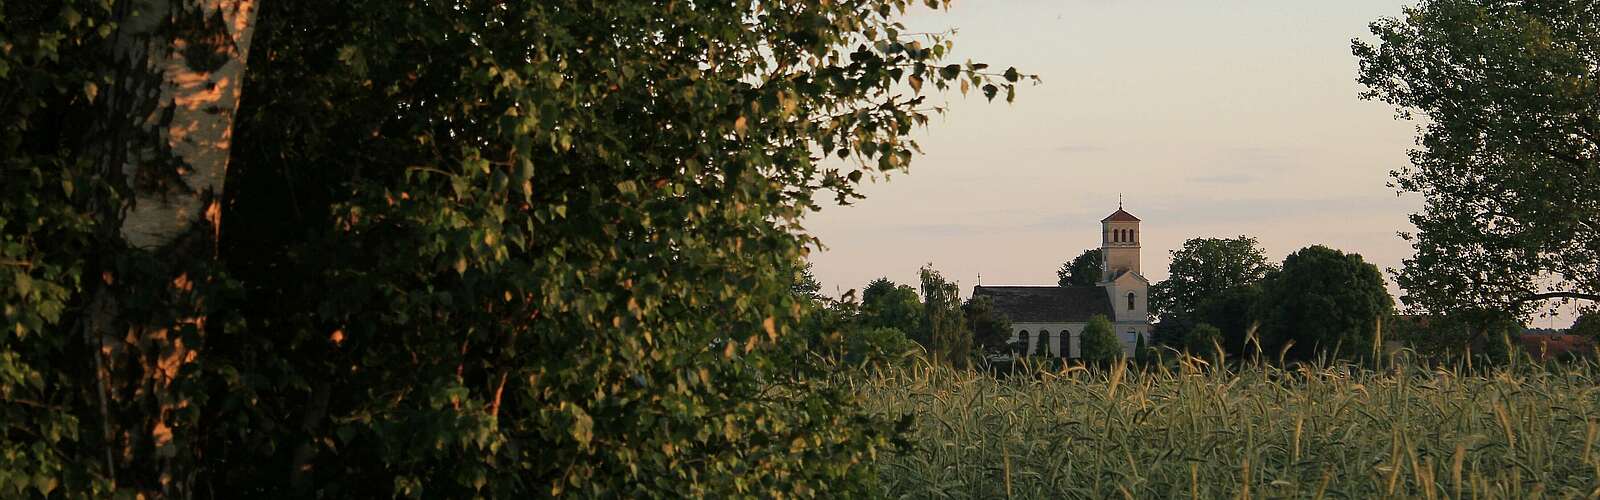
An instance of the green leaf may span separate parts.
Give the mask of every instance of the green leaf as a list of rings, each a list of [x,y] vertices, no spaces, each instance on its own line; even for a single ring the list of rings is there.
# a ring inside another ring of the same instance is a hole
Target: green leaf
[[[576,405],[568,406],[573,419],[572,427],[570,429],[571,436],[583,447],[587,448],[590,444],[593,438],[593,420],[586,412]]]

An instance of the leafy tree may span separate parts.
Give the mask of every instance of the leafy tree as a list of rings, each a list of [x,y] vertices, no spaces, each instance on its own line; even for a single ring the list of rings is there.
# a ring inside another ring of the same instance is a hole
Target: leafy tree
[[[902,363],[921,351],[921,347],[899,330],[894,328],[868,327],[850,332],[846,337],[846,346],[841,360],[850,365],[876,364],[889,365]]]
[[[1151,307],[1154,314],[1161,318],[1193,314],[1206,300],[1232,289],[1259,283],[1273,268],[1256,240],[1252,237],[1240,236],[1236,238],[1195,238],[1187,240],[1181,249],[1172,251],[1168,279],[1154,285],[1151,291]]]
[[[1185,344],[1184,339],[1188,332],[1194,328],[1196,321],[1191,315],[1169,315],[1160,318],[1153,326],[1151,335],[1154,343],[1181,349]],[[1154,302],[1154,290],[1152,290],[1152,302]]]
[[[1223,335],[1220,329],[1207,323],[1198,323],[1184,337],[1184,347],[1190,353],[1197,356],[1212,357],[1216,354],[1216,350],[1223,340]]]
[[[216,248],[229,146],[256,27],[254,1],[197,0],[185,2],[66,0],[0,3],[0,187],[0,415],[0,469],[9,473],[0,483],[0,497],[46,496],[56,489],[81,496],[193,495],[189,478],[200,471],[196,408],[205,400],[189,377],[197,371],[208,328],[227,321],[211,313],[225,308],[219,296],[235,290],[217,264]]]
[[[1591,339],[1600,340],[1600,312],[1592,310],[1581,314],[1567,331],[1568,334],[1584,336]]]
[[[896,439],[892,422],[859,412],[851,394],[822,382],[805,349],[817,306],[793,295],[793,270],[816,243],[798,224],[820,201],[855,199],[859,182],[907,167],[917,147],[908,134],[928,120],[925,90],[978,87],[988,98],[1010,94],[1020,74],[942,60],[950,48],[942,34],[910,34],[896,21],[907,0],[796,3],[515,0],[492,2],[62,0],[0,3],[0,295],[0,472],[0,497],[48,495],[187,497],[218,490],[245,497],[513,497],[569,494],[600,497],[859,496],[870,494],[871,468],[861,465]]]
[[[1370,354],[1379,319],[1393,313],[1393,301],[1385,289],[1382,276],[1376,267],[1364,261],[1359,254],[1349,254],[1319,245],[1304,248],[1288,256],[1282,266],[1282,271],[1264,284],[1261,307],[1263,316],[1262,343],[1268,353],[1276,353],[1286,345],[1293,343],[1286,354],[1289,359],[1309,359],[1323,353],[1344,356],[1359,356]]]
[[[1085,251],[1075,258],[1068,262],[1063,264],[1057,272],[1059,286],[1091,286],[1096,284],[1101,280],[1103,273],[1103,258],[1101,249],[1096,248]]]
[[[1488,309],[1473,310],[1457,311],[1447,315],[1424,315],[1396,316],[1384,321],[1384,337],[1401,343],[1426,358],[1442,360],[1461,359],[1469,354],[1479,362],[1501,363],[1508,359],[1508,335],[1520,331],[1522,324],[1507,312]]]
[[[1392,174],[1401,191],[1422,194],[1425,209],[1410,217],[1418,232],[1408,236],[1417,252],[1396,275],[1404,303],[1417,312],[1442,313],[1483,308],[1508,312],[1524,320],[1547,300],[1600,300],[1600,204],[1600,129],[1593,118],[1600,115],[1600,71],[1595,50],[1600,23],[1600,4],[1585,1],[1469,0],[1425,0],[1406,10],[1404,18],[1383,18],[1370,25],[1377,44],[1356,40],[1352,48],[1360,60],[1360,81],[1370,89],[1362,96],[1395,105],[1403,118],[1425,118],[1409,167]]]
[[[1261,319],[1260,306],[1263,288],[1261,284],[1252,284],[1224,290],[1207,298],[1201,302],[1191,316],[1198,322],[1214,326],[1220,333],[1219,340],[1225,351],[1234,356],[1242,356],[1247,354],[1247,341],[1252,329],[1258,329]],[[1262,353],[1270,356],[1277,353]]]
[[[1011,351],[1009,343],[1012,333],[1012,326],[1008,316],[994,309],[992,298],[985,296],[976,296],[968,299],[962,306],[968,329],[972,332],[973,342],[982,352],[995,354]]]
[[[862,325],[871,328],[894,328],[904,332],[919,332],[922,326],[923,308],[922,302],[915,289],[905,285],[897,285],[885,278],[880,278],[871,282],[863,291],[861,309],[859,320]]]
[[[919,275],[921,279],[924,303],[923,332],[922,339],[926,339],[924,344],[936,363],[942,361],[957,367],[965,367],[972,353],[973,337],[960,307],[959,290],[956,284],[944,279],[942,275],[929,264],[920,269]]]
[[[826,297],[820,291],[822,286],[815,277],[812,270],[812,264],[807,262],[796,271],[794,280],[791,286],[791,291],[795,296],[814,301],[823,301]]]
[[[1122,356],[1123,352],[1119,339],[1115,335],[1111,322],[1103,315],[1096,315],[1090,319],[1080,337],[1080,356],[1085,362],[1099,364],[1109,363]]]

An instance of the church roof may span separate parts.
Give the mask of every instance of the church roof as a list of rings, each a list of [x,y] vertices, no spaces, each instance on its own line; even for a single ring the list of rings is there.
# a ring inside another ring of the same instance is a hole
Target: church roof
[[[1115,272],[1107,281],[1114,282],[1120,280],[1125,275],[1131,275],[1138,279],[1142,280],[1148,283],[1148,280],[1138,273],[1126,269],[1122,269]]]
[[[976,286],[972,296],[989,296],[996,310],[1006,315],[1012,322],[1033,323],[1069,323],[1086,322],[1096,314],[1105,315],[1108,319],[1113,318],[1114,312],[1105,288],[1097,286]]]
[[[1120,208],[1116,211],[1105,218],[1100,222],[1138,222],[1141,220]]]

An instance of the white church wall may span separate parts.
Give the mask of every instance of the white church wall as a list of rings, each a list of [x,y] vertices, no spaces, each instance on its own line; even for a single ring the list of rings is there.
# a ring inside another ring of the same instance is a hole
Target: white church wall
[[[1132,273],[1124,275],[1114,282],[1104,284],[1113,308],[1115,317],[1110,319],[1119,323],[1147,322],[1149,317],[1148,306],[1148,285],[1146,281]],[[1130,292],[1134,294],[1134,307],[1129,309],[1127,296]]]
[[[1029,332],[1028,343],[1026,349],[1027,355],[1036,355],[1038,339],[1041,332],[1050,332],[1049,348],[1052,356],[1076,358],[1079,351],[1079,337],[1087,323],[1077,322],[1074,323],[1013,323],[1011,341],[1015,342],[1019,340],[1021,332]],[[1067,346],[1071,351],[1063,351],[1062,346],[1062,331],[1069,332]]]
[[[1113,328],[1116,333],[1125,355],[1131,357],[1133,357],[1139,336],[1144,336],[1147,345],[1151,345],[1150,331],[1151,327],[1148,323],[1126,322],[1119,322],[1114,324]]]

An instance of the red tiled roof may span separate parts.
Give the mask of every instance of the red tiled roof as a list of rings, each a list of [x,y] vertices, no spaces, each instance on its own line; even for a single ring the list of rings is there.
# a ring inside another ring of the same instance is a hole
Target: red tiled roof
[[[1102,222],[1138,222],[1141,220],[1120,208],[1119,209],[1102,220]]]

